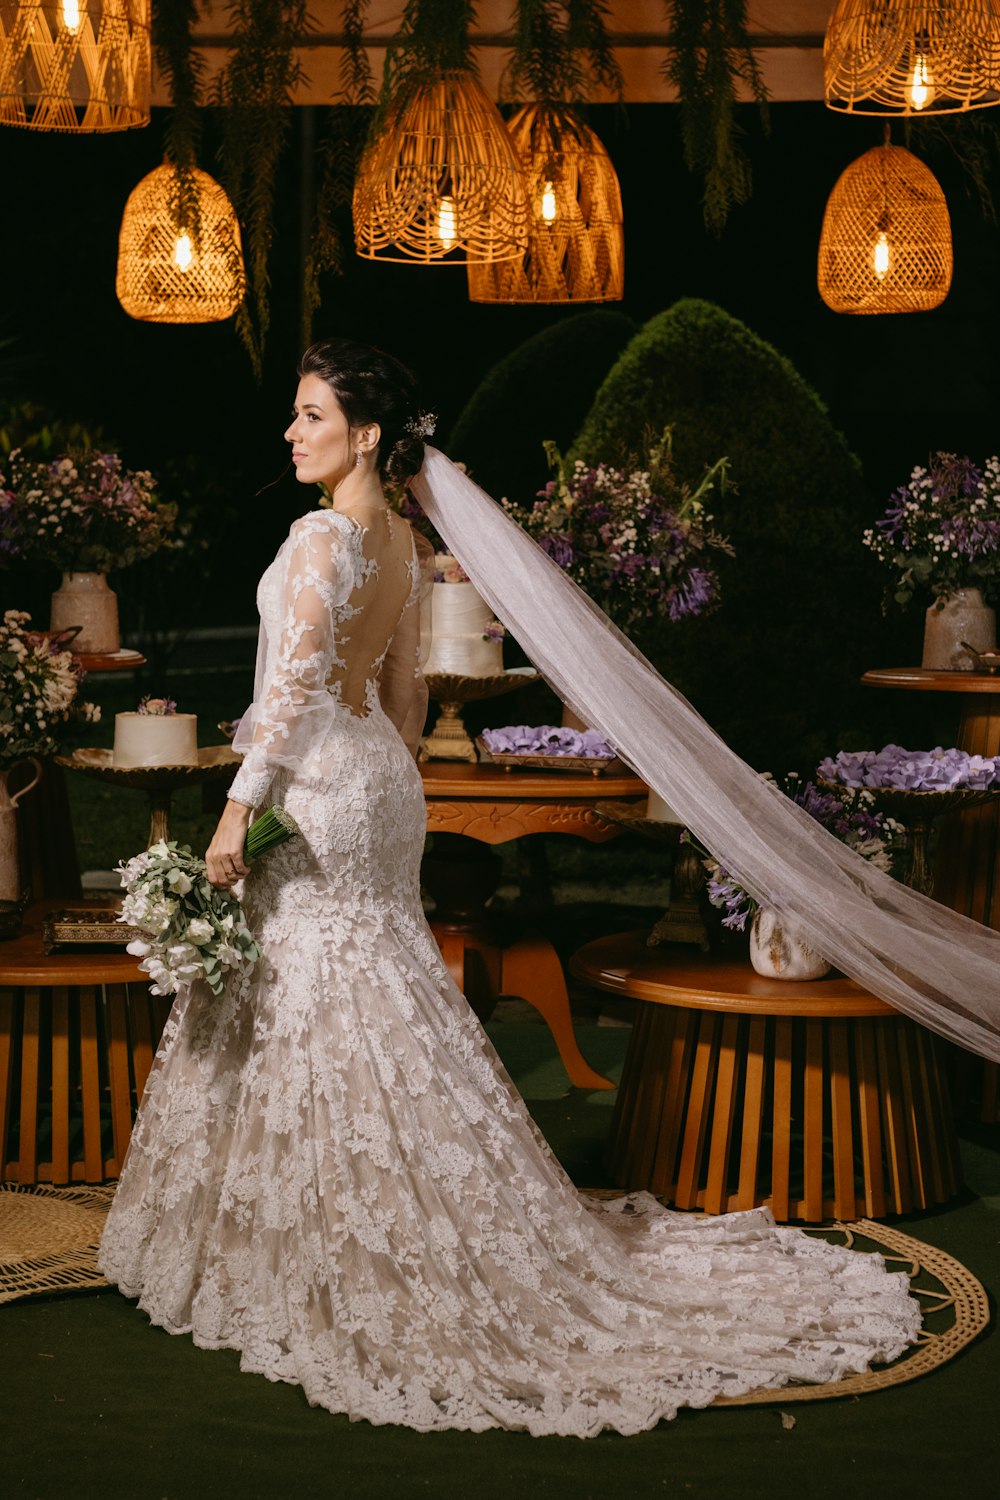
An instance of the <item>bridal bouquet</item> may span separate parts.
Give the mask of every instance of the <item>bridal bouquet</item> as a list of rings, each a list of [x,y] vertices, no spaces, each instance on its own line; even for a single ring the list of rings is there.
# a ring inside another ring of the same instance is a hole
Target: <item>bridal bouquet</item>
[[[591,468],[578,459],[570,472],[554,444],[545,445],[556,475],[539,494],[530,510],[504,499],[503,507],[562,569],[600,605],[623,631],[630,632],[643,622],[665,614],[671,621],[708,612],[719,603],[719,580],[714,561],[721,554],[733,555],[730,544],[715,532],[705,503],[716,486],[726,484],[727,461],[723,458],[707,470],[695,491],[678,481],[671,462],[669,429],[650,449],[646,466],[624,471],[603,463]]]
[[[230,892],[214,886],[208,881],[205,862],[187,846],[162,840],[117,868],[126,894],[118,921],[138,928],[143,935],[127,944],[127,951],[140,959],[140,968],[152,979],[151,992],[160,995],[172,994],[196,980],[204,980],[216,995],[222,992],[226,973],[245,963],[252,966],[262,955],[238,901]],[[297,825],[283,808],[273,807],[249,826],[244,847],[244,857],[249,863],[299,832]]]
[[[152,476],[148,472],[125,470],[117,454],[96,452],[63,455],[50,461],[34,461],[19,449],[9,455],[6,479],[0,475],[0,555],[50,563],[63,570],[89,570],[103,572],[124,567],[152,554],[166,541],[176,518],[176,506],[158,501]]]
[[[891,872],[893,856],[905,841],[905,830],[899,822],[873,809],[875,799],[868,790],[845,787],[827,792],[791,772],[781,786],[766,772],[762,777],[771,783],[777,793],[786,795],[857,854],[885,872]],[[704,849],[686,828],[680,835],[681,843],[690,843],[698,852],[708,877],[706,891],[711,905],[725,912],[721,925],[731,930],[744,931],[759,903],[709,850]]]
[[[914,467],[909,482],[893,492],[883,517],[863,534],[863,542],[893,574],[884,599],[906,607],[918,590],[925,590],[936,600],[946,600],[962,589],[979,587],[989,603],[1000,595],[1000,456],[989,457],[981,470],[968,458],[940,452],[933,454],[929,468]]]
[[[100,717],[100,707],[78,699],[78,691],[83,672],[72,652],[66,648],[66,638],[30,631],[30,615],[24,611],[6,610],[0,622],[0,766],[8,766],[28,755],[51,755],[58,747],[58,729],[75,718],[96,723]]]

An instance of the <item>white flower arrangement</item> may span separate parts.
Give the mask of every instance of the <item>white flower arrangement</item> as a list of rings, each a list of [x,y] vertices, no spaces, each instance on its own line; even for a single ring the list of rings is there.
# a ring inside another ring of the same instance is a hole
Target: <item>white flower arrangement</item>
[[[152,993],[167,996],[200,979],[217,995],[223,991],[226,974],[244,964],[253,966],[262,954],[235,895],[209,883],[205,862],[186,845],[161,840],[117,868],[126,894],[118,921],[138,928],[143,936],[128,942],[127,952],[140,959],[140,968],[150,977]],[[273,807],[249,827],[243,853],[248,862],[300,832],[292,818],[283,808]]]
[[[79,685],[84,674],[72,652],[65,648],[65,638],[30,630],[30,615],[25,611],[6,610],[0,622],[0,766],[9,765],[26,756],[53,754],[58,747],[60,729],[75,718],[94,723],[100,720],[100,708],[93,703],[78,700]]]

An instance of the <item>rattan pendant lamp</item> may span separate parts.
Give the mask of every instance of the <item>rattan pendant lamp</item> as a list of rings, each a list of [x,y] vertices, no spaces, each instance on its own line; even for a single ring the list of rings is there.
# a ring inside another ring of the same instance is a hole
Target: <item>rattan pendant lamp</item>
[[[184,196],[176,167],[165,163],[142,179],[127,199],[120,230],[116,290],[124,310],[133,318],[158,323],[191,324],[226,320],[237,310],[244,296],[244,273],[239,224],[229,198],[219,183],[198,168],[189,168],[190,193]]]
[[[353,212],[357,252],[368,259],[425,264],[464,264],[509,259],[521,255],[528,240],[528,203],[521,168],[501,116],[472,71],[454,69],[405,91],[401,104],[389,110],[380,129],[362,156],[354,191]]]
[[[818,287],[823,301],[837,313],[878,314],[929,311],[942,303],[949,292],[953,265],[950,221],[945,197],[933,173],[910,152],[887,141],[864,154],[844,171],[832,190],[824,216],[818,257]]]
[[[862,114],[935,114],[963,111],[1000,103],[1000,0],[839,0],[827,26],[824,45],[825,99],[831,109]]]
[[[624,287],[624,245],[622,204],[617,176],[607,151],[595,133],[567,106],[550,103],[524,105],[507,125],[525,175],[531,217],[529,245],[517,258],[487,265],[470,265],[468,275],[470,300],[485,303],[600,303],[622,299]]]
[[[500,113],[477,79],[469,31],[475,10],[470,0],[407,0],[397,39],[387,55],[381,96],[358,170],[353,197],[355,243],[358,253],[368,259],[429,265],[487,262],[520,256],[528,240],[528,203],[520,165]]]
[[[42,130],[77,132],[111,132],[147,125],[150,120],[150,0],[2,0],[0,7],[0,123]]]

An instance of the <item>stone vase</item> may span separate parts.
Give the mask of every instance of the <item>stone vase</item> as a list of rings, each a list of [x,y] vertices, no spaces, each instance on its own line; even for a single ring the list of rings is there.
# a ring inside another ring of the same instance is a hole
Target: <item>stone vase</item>
[[[926,612],[922,665],[924,669],[974,671],[978,663],[965,647],[972,647],[976,653],[996,649],[996,615],[993,608],[985,605],[980,588],[965,588],[946,600],[938,600]]]
[[[82,626],[72,643],[71,648],[75,653],[112,654],[120,649],[117,596],[110,588],[103,572],[75,571],[64,572],[60,588],[51,595],[50,629],[56,631]]]
[[[770,908],[758,908],[753,916],[750,933],[750,960],[755,971],[765,977],[789,980],[808,980],[821,978],[830,971],[831,965],[807,943],[794,920],[780,916]]]
[[[34,756],[22,758],[35,766],[35,775],[29,783],[11,795],[9,787],[10,773],[19,762],[0,768],[0,901],[19,902],[23,894],[19,852],[17,802],[36,785],[41,776],[42,768],[40,761]]]

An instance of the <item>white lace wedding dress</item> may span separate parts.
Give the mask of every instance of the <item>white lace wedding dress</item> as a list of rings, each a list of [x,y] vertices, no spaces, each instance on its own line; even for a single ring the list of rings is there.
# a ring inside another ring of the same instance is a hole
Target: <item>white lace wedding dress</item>
[[[232,794],[251,805],[284,804],[303,832],[262,860],[246,881],[243,904],[266,957],[217,998],[199,984],[178,996],[149,1082],[99,1254],[103,1272],[163,1327],[208,1348],[239,1348],[243,1369],[301,1385],[309,1401],[339,1413],[423,1430],[509,1428],[544,1434],[636,1433],[685,1406],[791,1381],[825,1381],[894,1357],[916,1337],[920,1314],[903,1275],[888,1274],[878,1257],[836,1248],[774,1223],[766,1210],[703,1220],[665,1211],[647,1194],[600,1204],[580,1197],[546,1146],[442,961],[421,911],[418,877],[426,815],[413,750],[424,709],[417,663],[421,583],[415,546],[401,563],[399,520],[371,529],[328,509],[299,520],[259,588],[262,631],[254,709],[240,731],[246,756]]]

